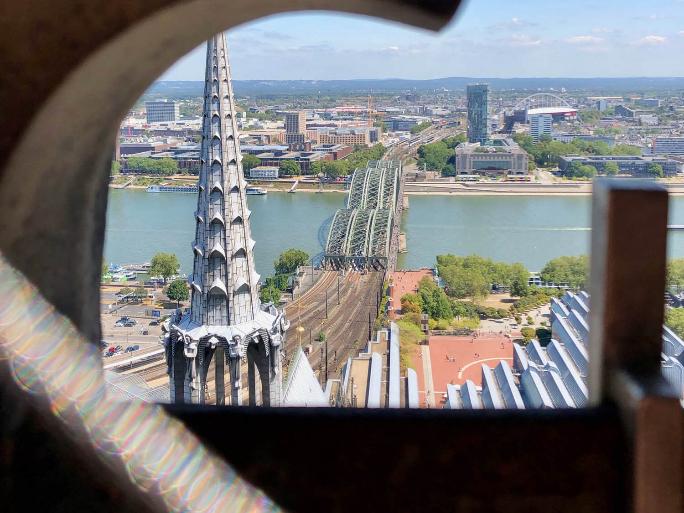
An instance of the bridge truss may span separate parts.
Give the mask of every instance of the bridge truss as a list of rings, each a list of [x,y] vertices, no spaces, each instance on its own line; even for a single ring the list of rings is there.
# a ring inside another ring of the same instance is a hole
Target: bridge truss
[[[326,244],[324,260],[324,266],[329,269],[380,270],[386,269],[391,247],[390,241],[395,214],[398,202],[399,185],[401,177],[401,165],[399,161],[370,161],[367,167],[356,169],[351,180],[346,208],[338,210],[333,219]]]

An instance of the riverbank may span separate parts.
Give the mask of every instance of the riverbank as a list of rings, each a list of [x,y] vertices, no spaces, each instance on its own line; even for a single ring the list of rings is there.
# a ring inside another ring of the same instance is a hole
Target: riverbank
[[[542,184],[538,183],[457,183],[431,182],[407,182],[404,186],[404,192],[409,195],[473,196],[590,196],[592,192],[592,182]],[[665,183],[661,182],[672,196],[684,196],[684,183]]]

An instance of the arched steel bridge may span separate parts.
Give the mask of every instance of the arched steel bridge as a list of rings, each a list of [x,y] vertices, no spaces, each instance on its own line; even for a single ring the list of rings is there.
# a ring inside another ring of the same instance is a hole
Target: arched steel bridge
[[[337,211],[332,222],[325,249],[324,266],[330,269],[342,269],[351,268],[357,270],[365,269],[380,270],[386,269],[391,249],[392,229],[398,200],[399,186],[401,175],[401,165],[399,161],[370,161],[367,168],[357,168],[352,176],[346,208]]]
[[[519,100],[515,105],[514,110],[525,110],[541,108],[562,107],[573,108],[564,98],[550,93],[536,93]]]

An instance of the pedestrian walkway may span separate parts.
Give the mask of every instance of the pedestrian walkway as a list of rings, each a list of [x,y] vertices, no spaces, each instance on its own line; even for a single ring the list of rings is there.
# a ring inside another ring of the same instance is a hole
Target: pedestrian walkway
[[[427,345],[421,345],[421,351],[425,384],[425,394],[427,406],[429,408],[433,408],[437,406],[435,400],[433,380],[429,346]]]

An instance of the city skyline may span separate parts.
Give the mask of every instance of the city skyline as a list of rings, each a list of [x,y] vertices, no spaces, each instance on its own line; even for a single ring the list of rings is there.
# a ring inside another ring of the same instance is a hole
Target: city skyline
[[[600,3],[582,2],[545,9],[541,1],[535,0],[522,5],[513,5],[497,0],[485,3],[468,2],[448,27],[437,33],[407,27],[401,24],[342,14],[313,12],[272,16],[228,31],[236,80],[331,80],[347,78],[391,78],[424,79],[455,76],[490,77],[573,77],[684,76],[684,67],[679,58],[684,48],[684,3],[678,0],[660,0],[646,5],[626,6],[614,0]],[[202,76],[203,44],[180,60],[161,76],[160,80],[200,80]]]

